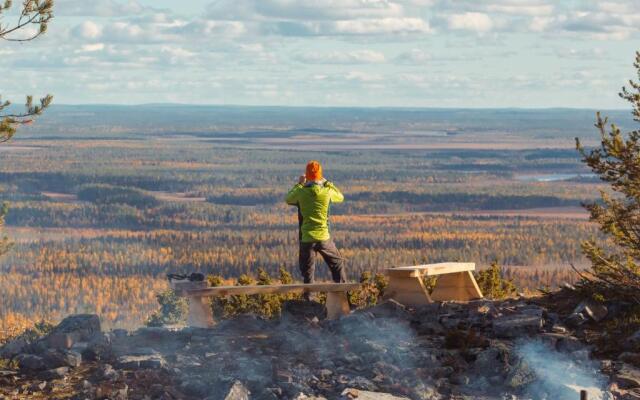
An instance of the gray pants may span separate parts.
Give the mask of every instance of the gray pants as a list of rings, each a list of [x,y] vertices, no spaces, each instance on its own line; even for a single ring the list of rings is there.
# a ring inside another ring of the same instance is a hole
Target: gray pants
[[[300,242],[299,265],[301,273],[303,277],[304,283],[310,283],[314,282],[315,274],[315,260],[316,252],[319,253],[327,264],[331,272],[333,281],[337,283],[346,282],[346,274],[344,268],[344,259],[331,239],[326,241],[307,243]]]

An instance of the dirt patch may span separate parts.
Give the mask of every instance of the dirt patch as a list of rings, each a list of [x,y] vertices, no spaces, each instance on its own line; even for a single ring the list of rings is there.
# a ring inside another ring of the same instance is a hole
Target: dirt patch
[[[77,202],[78,200],[77,196],[73,194],[60,193],[56,192],[41,192],[42,195],[50,199],[60,202],[64,202],[68,203]]]
[[[207,198],[194,196],[189,193],[170,192],[156,191],[147,191],[147,193],[153,196],[158,200],[162,201],[181,202],[205,202]]]

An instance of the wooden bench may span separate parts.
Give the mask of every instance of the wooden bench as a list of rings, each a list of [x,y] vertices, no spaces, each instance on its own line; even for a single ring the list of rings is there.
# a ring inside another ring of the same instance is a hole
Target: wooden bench
[[[390,282],[385,290],[385,298],[391,298],[406,306],[417,306],[430,303],[434,301],[444,301],[448,300],[465,301],[482,298],[483,296],[472,273],[475,269],[475,263],[455,263],[450,262],[445,263],[388,268],[386,272]],[[430,296],[422,280],[423,276],[438,276],[435,287]]]
[[[177,281],[172,279],[171,286],[178,296],[187,297],[189,305],[188,326],[207,328],[214,326],[212,307],[205,298],[238,295],[275,294],[321,292],[327,293],[326,307],[328,319],[334,319],[349,313],[350,309],[346,292],[359,289],[361,285],[357,283],[325,283],[303,284],[260,285],[242,286],[225,286],[209,287],[206,282]]]

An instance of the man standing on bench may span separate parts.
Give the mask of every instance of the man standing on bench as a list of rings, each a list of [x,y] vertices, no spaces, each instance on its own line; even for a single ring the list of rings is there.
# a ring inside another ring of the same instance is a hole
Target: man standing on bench
[[[321,164],[316,161],[311,161],[307,164],[305,175],[299,177],[298,183],[290,190],[286,197],[286,204],[298,206],[301,221],[300,226],[301,233],[299,247],[299,267],[305,283],[314,283],[315,253],[319,253],[330,268],[333,281],[338,283],[346,281],[343,258],[330,237],[328,220],[329,216],[329,208],[331,203],[341,203],[344,199],[342,193],[330,182],[323,178]]]

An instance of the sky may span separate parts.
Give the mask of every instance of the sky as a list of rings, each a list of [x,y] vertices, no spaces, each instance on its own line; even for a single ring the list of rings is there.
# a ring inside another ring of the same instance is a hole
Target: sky
[[[27,43],[0,42],[0,92],[4,98],[20,104],[26,94],[53,94],[57,104],[129,104],[162,103],[240,105],[440,107],[518,107],[533,108],[564,107],[610,109],[628,107],[616,94],[629,79],[636,77],[633,65],[635,51],[640,49],[640,0],[627,0],[207,0],[55,0],[55,16],[46,35]],[[15,16],[8,12],[1,21],[8,25]]]

